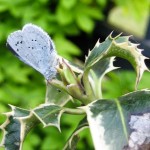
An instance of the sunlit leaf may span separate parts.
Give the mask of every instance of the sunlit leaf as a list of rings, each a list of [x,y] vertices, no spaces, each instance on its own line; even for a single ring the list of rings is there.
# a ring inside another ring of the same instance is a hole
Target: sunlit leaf
[[[94,28],[94,23],[92,19],[87,15],[83,14],[78,14],[77,19],[76,17],[76,21],[78,25],[83,31],[87,32],[91,32]]]
[[[57,8],[56,16],[57,18],[58,23],[62,25],[67,25],[71,23],[72,23],[74,18],[73,19],[73,15],[74,14],[70,13],[70,10],[64,9],[64,8],[60,6],[60,7]]]
[[[65,0],[61,0],[60,2],[62,6],[66,8],[66,9],[70,9],[74,6],[76,5],[77,0],[71,0],[67,1]]]

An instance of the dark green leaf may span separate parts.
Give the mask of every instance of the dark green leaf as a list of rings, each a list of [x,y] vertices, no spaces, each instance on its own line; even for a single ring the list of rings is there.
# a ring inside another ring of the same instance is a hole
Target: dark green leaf
[[[60,131],[60,118],[63,112],[63,108],[57,105],[51,104],[43,104],[33,110],[33,112],[37,117],[43,124],[45,127],[48,126],[56,126]]]
[[[13,112],[5,113],[7,117],[6,121],[2,124],[0,128],[3,130],[3,138],[0,146],[4,146],[6,150],[20,150],[22,149],[22,145],[25,137],[28,132],[32,129],[32,127],[38,124],[38,121],[35,116],[31,115],[30,116],[30,111],[13,106],[11,106]]]

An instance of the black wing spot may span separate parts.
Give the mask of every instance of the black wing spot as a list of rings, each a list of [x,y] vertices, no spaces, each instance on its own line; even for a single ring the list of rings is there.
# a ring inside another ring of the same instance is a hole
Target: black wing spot
[[[34,47],[31,48],[34,49]]]
[[[20,41],[20,44],[24,43],[22,42],[24,41]]]
[[[19,51],[19,49],[16,50]]]
[[[30,48],[29,46],[28,48]]]

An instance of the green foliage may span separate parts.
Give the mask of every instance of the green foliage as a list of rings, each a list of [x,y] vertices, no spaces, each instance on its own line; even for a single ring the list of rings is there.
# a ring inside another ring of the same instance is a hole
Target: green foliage
[[[116,71],[108,73],[107,75],[102,82],[102,89],[103,97],[106,99],[114,98],[119,97],[124,94],[129,93],[134,91],[134,87],[135,79],[136,75],[135,72],[131,71],[123,70],[125,71],[116,70]],[[149,72],[145,72],[140,83],[139,84],[139,89],[150,88],[150,86],[148,82],[147,82],[149,79]]]
[[[72,56],[82,54],[78,47],[69,40],[68,41],[68,36],[77,36],[82,32],[86,32],[87,34],[91,34],[95,26],[95,20],[100,20],[106,18],[103,14],[103,10],[107,6],[108,2],[107,0],[84,0],[80,1],[76,0],[60,0],[56,1],[52,0],[38,0],[34,1],[26,0],[0,0],[0,13],[1,17],[0,32],[1,36],[0,40],[1,44],[0,53],[0,114],[9,110],[9,108],[7,104],[11,104],[28,109],[33,108],[37,106],[45,100],[45,82],[42,77],[35,71],[25,65],[21,63],[6,50],[5,45],[6,38],[10,32],[20,28],[23,25],[29,22],[35,23],[45,29],[53,38],[55,42],[58,51],[60,55],[66,57],[64,58],[72,59]],[[30,134],[25,143],[24,149],[34,149],[38,147],[40,141],[41,150],[49,149],[49,141],[52,141],[53,149],[61,149],[67,139],[71,134],[71,132],[67,132],[66,126],[73,131],[76,127],[75,122],[82,119],[82,117],[78,116],[74,119],[65,116],[62,119],[62,127],[65,137],[63,136],[55,130],[49,128],[44,130],[37,129],[40,131],[35,130],[35,133]],[[117,80],[118,76],[110,74],[109,73],[109,77],[113,83],[108,79],[104,78],[104,88],[103,95],[110,98],[112,94],[112,97],[117,97],[128,92],[129,91],[133,91],[133,79],[131,82],[131,78],[127,78],[125,82],[131,83],[131,85],[127,87],[128,86],[121,81],[121,83]],[[147,1],[142,1],[142,6],[139,1],[133,1],[130,6],[126,2],[126,5],[121,3],[123,1],[115,0],[116,4],[128,10],[132,14],[139,16],[139,14],[145,13],[148,5]],[[82,135],[82,139],[90,141],[90,136],[86,132]],[[64,105],[64,98],[68,99],[68,94],[63,97],[63,100],[57,99],[59,101],[58,104]],[[85,149],[84,145],[81,141],[78,145],[78,149]],[[143,83],[142,88],[148,87],[147,82]],[[112,84],[119,88],[116,91],[115,88],[110,88]],[[0,122],[2,123],[4,119],[4,116],[0,116]],[[40,134],[44,135],[44,140],[39,136]],[[119,73],[123,76],[129,73]],[[47,91],[47,98],[51,94]],[[129,7],[133,5],[139,7]],[[147,74],[145,82],[149,76]],[[54,138],[53,138],[48,134],[52,134]],[[60,93],[55,94],[59,97]],[[59,140],[60,147],[57,145]],[[109,95],[107,91],[110,91]],[[92,145],[91,142],[89,148]],[[50,129],[50,133],[48,129]],[[32,140],[30,140],[30,136]]]

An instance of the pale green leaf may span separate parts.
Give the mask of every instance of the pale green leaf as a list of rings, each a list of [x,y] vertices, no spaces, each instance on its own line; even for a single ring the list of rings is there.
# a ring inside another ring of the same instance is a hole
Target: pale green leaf
[[[77,77],[69,65],[70,64],[67,64],[64,60],[62,64],[63,69],[63,73],[66,80],[68,84],[78,84],[78,80]]]
[[[86,112],[89,125],[93,139],[94,145],[96,150],[98,150],[101,148],[107,150],[120,150],[124,148],[124,147],[128,145],[128,140],[132,131],[130,129],[129,123],[132,114],[142,114],[146,112],[149,112],[150,108],[150,90],[141,90],[143,91],[139,91],[127,94],[115,100],[111,100],[105,99],[98,100],[88,105],[83,108]]]
[[[70,95],[63,90],[58,88],[58,87],[52,85],[48,83],[47,82],[46,97],[46,103],[52,103],[60,106],[64,106],[71,98]]]
[[[104,17],[100,9],[95,7],[91,8],[91,7],[82,6],[81,8],[81,12],[89,17],[92,17],[90,18],[100,20],[104,18]]]
[[[105,7],[107,3],[107,0],[96,0],[98,4],[102,7]]]
[[[85,14],[78,14],[76,18],[76,21],[78,25],[83,31],[87,32],[91,32],[94,28],[94,21],[91,19],[92,18]]]
[[[8,2],[1,2],[0,8],[0,12],[3,12],[7,10],[9,6],[7,3]]]
[[[76,5],[77,0],[68,0],[70,1],[64,0],[60,0],[61,5],[65,8],[67,9],[71,9],[72,7]]]
[[[68,60],[63,58],[65,61],[71,68],[75,73],[82,74],[83,72],[83,67],[81,66],[82,64],[79,65],[74,63],[75,62],[68,61]],[[61,55],[60,58],[61,59],[62,59]]]
[[[141,1],[141,0],[132,1],[128,0],[124,1],[120,0],[116,0],[115,3],[121,7],[125,14],[129,15],[133,17],[135,18],[133,19],[141,20],[145,15],[146,14],[150,13],[149,12],[150,1],[148,0]]]
[[[67,25],[71,23],[72,23],[74,18],[72,13],[70,13],[70,10],[68,10],[60,6],[59,5],[56,12],[57,22],[62,25]]]

